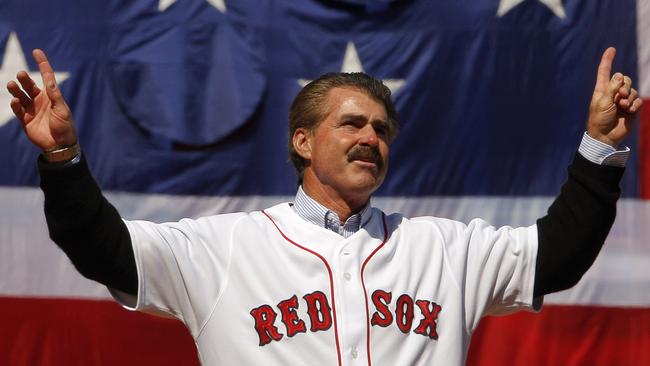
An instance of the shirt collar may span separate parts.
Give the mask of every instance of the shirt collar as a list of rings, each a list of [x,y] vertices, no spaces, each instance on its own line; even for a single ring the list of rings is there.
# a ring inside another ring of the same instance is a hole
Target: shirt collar
[[[334,211],[330,210],[316,201],[304,192],[301,185],[298,189],[293,206],[296,213],[305,220],[318,226],[332,231],[347,238],[358,231],[361,228],[366,225],[370,218],[371,214],[371,207],[370,203],[366,204],[359,212],[349,217],[343,225],[340,224],[340,220],[338,216]]]

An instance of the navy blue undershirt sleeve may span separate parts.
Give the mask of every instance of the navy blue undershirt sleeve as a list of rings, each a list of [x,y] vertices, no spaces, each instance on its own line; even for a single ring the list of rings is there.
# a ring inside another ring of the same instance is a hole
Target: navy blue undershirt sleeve
[[[66,254],[80,273],[85,277],[126,293],[136,295],[138,286],[137,271],[129,232],[116,209],[105,199],[90,172],[83,154],[77,163],[64,165],[47,163],[39,156],[38,165],[41,181],[40,185],[45,197],[44,206],[45,214],[50,237]]]
[[[561,188],[561,192],[549,208],[547,215],[538,220],[538,249],[534,293],[535,297],[566,289],[575,285],[594,262],[614,222],[616,214],[616,203],[620,195],[619,183],[625,168],[597,164],[589,161],[577,152],[568,170],[568,179]]]

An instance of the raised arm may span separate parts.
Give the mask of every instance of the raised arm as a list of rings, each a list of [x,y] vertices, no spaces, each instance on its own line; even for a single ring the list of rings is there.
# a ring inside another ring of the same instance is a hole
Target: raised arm
[[[33,50],[33,56],[38,64],[43,81],[44,89],[40,89],[24,70],[16,74],[20,86],[14,81],[8,82],[7,89],[13,97],[10,103],[13,112],[21,123],[28,139],[43,151],[38,163],[42,189],[45,197],[45,211],[50,237],[65,252],[82,275],[116,289],[132,294],[137,292],[137,271],[128,230],[115,209],[102,195],[80,152],[72,114],[57,85],[52,68],[44,52],[40,50]]]
[[[616,202],[620,196],[619,184],[624,168],[607,164],[607,160],[596,162],[591,161],[578,153],[568,170],[568,180],[563,186],[560,194],[550,207],[547,215],[538,220],[539,245],[537,258],[534,294],[540,296],[574,286],[595,260],[607,236],[616,216]],[[586,132],[590,137],[607,145],[614,151],[629,133],[636,113],[641,108],[642,102],[632,84],[631,78],[620,73],[611,76],[612,64],[617,50],[610,47],[604,52],[598,70],[596,84],[590,106]]]

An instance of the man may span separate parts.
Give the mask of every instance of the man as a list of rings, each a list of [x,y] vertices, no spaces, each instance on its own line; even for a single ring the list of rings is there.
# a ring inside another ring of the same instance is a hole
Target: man
[[[50,235],[83,274],[108,286],[117,300],[129,308],[172,315],[186,324],[194,339],[204,365],[237,365],[362,364],[366,365],[463,364],[472,332],[484,314],[503,314],[522,309],[538,310],[543,295],[573,286],[593,262],[613,222],[619,182],[629,149],[618,149],[642,103],[629,77],[617,73],[610,78],[615,51],[612,47],[603,53],[590,109],[587,130],[562,191],[549,210],[549,214],[528,228],[495,228],[478,219],[466,224],[434,217],[406,218],[398,214],[386,215],[370,205],[370,196],[381,184],[387,171],[389,145],[397,133],[396,116],[387,87],[365,74],[327,74],[302,89],[289,111],[290,155],[301,181],[294,203],[284,203],[259,212],[220,215],[165,224],[121,220],[115,209],[105,200],[89,172],[79,148],[70,111],[62,97],[44,52],[33,51],[46,89],[40,90],[24,71],[6,86],[14,97],[10,106],[23,125],[28,138],[44,152],[38,162]]]

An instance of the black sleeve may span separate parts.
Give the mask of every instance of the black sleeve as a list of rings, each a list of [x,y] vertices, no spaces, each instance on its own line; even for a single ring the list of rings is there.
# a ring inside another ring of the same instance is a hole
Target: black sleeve
[[[534,290],[535,297],[566,289],[575,285],[594,262],[607,236],[616,216],[616,203],[620,195],[619,183],[623,173],[623,168],[594,164],[577,153],[568,170],[568,179],[564,184],[559,195],[549,208],[547,215],[537,220],[538,232],[538,249]]]
[[[129,233],[117,210],[105,199],[90,172],[82,153],[80,162],[70,165],[49,164],[39,157],[38,165],[41,181],[41,188],[45,194],[44,209],[50,237],[66,254],[80,273],[84,276],[110,287],[131,294],[136,294],[138,282],[136,266]]]

